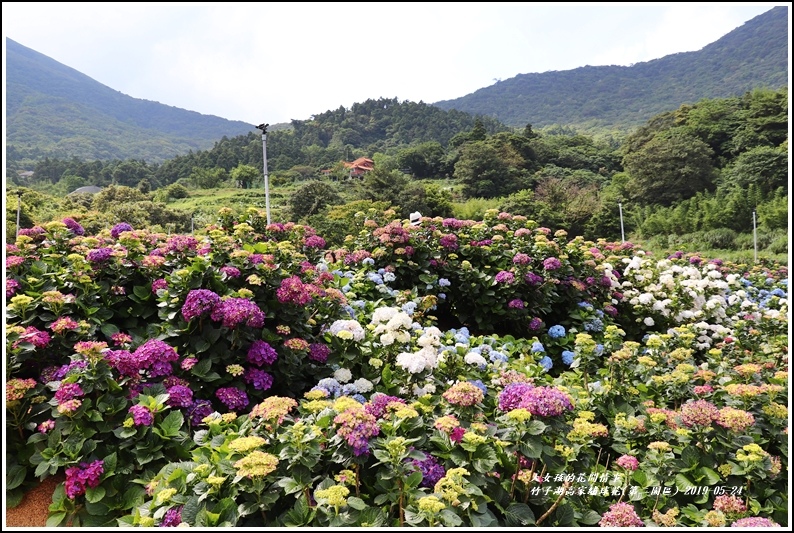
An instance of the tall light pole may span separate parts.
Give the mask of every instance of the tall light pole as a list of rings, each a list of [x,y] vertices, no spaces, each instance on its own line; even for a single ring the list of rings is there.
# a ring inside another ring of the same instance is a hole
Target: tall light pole
[[[14,237],[18,237],[19,232],[21,209],[21,199],[23,192],[19,189],[17,189],[16,192],[18,199],[18,203],[16,221],[16,236]]]
[[[623,222],[622,203],[620,202],[618,203],[619,207],[619,213],[621,230],[621,234],[622,242],[626,243],[625,242],[624,226]]]
[[[263,123],[256,127],[262,131],[263,160],[264,172],[264,183],[266,199],[266,216],[268,226],[271,222],[269,192],[269,181],[267,163],[266,147],[267,131],[269,124],[265,124]]]

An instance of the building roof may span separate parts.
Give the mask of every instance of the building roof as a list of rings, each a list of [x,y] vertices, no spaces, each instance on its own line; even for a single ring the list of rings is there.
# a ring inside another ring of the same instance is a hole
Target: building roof
[[[102,191],[102,187],[94,186],[84,186],[86,187],[81,187],[77,189],[68,194],[72,194],[85,193],[94,194],[99,192]]]

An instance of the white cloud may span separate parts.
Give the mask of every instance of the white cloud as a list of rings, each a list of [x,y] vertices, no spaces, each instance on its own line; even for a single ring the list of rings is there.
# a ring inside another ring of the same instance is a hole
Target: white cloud
[[[4,35],[130,96],[246,122],[286,122],[377,97],[429,102],[456,98],[517,74],[570,69],[585,65],[628,64],[704,47],[753,17],[770,9],[773,4],[695,3],[642,4],[448,3],[312,2],[222,3],[38,3],[4,2],[3,7]]]

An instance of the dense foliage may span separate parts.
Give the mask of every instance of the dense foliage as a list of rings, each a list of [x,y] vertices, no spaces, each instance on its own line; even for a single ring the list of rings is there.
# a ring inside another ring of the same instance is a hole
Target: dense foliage
[[[7,501],[14,505],[35,478],[64,475],[51,504],[48,526],[437,526],[673,526],[788,524],[787,384],[788,274],[786,267],[736,265],[683,254],[654,259],[631,245],[566,237],[523,217],[490,210],[482,221],[423,217],[415,225],[374,209],[354,214],[361,230],[333,248],[309,226],[266,222],[263,211],[251,208],[241,218],[224,208],[215,223],[196,235],[154,233],[123,222],[92,235],[71,218],[27,229],[7,248],[6,453]]]

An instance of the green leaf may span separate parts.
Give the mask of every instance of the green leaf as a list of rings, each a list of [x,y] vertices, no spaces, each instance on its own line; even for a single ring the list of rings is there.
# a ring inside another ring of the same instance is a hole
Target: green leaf
[[[26,468],[18,464],[14,464],[7,470],[6,475],[6,490],[14,489],[18,487],[24,482],[27,472]]]
[[[133,287],[133,292],[138,298],[142,300],[146,300],[152,296],[152,293],[149,287],[137,285]]]
[[[415,471],[408,476],[405,480],[406,488],[412,488],[416,487],[422,482],[423,476],[420,471]]]
[[[685,465],[687,471],[695,467],[699,464],[701,456],[697,449],[692,446],[689,446],[683,450],[681,456],[681,460]]]
[[[115,325],[111,323],[104,323],[100,328],[101,332],[109,339],[113,334],[119,333],[119,329]]]
[[[547,426],[541,421],[537,420],[532,420],[527,426],[527,433],[531,435],[538,435],[542,434],[545,430]]]
[[[368,506],[362,499],[357,497],[352,496],[347,498],[347,505],[354,509],[359,510],[359,511],[364,509]]]
[[[712,469],[707,467],[703,467],[699,469],[699,473],[703,475],[705,479],[705,485],[709,486],[714,485],[719,482],[720,482],[721,478],[719,474]]]
[[[483,512],[470,512],[469,515],[473,527],[477,528],[498,526],[498,521],[491,511],[486,507],[485,507]],[[480,509],[484,509],[481,506]]]
[[[599,522],[601,518],[601,515],[593,510],[587,510],[583,515],[578,521],[580,524],[587,525],[593,525]]]
[[[181,515],[183,521],[188,523],[193,526],[197,525],[196,522],[198,513],[201,507],[197,496],[193,496],[184,504]]]
[[[91,503],[96,503],[100,502],[105,495],[106,492],[104,487],[98,486],[94,488],[88,487],[85,493],[87,501]]]
[[[555,520],[559,526],[568,526],[573,525],[575,516],[574,511],[572,505],[566,502],[562,504],[556,509],[555,514]]]
[[[66,512],[56,512],[58,513],[53,513],[48,516],[46,520],[46,527],[57,527],[63,522],[66,517]]]
[[[481,446],[479,450],[474,454],[472,464],[475,470],[482,473],[492,472],[493,468],[498,462],[497,456],[493,448],[486,446]]]
[[[689,489],[691,489],[695,486],[684,474],[680,473],[675,476],[675,484],[679,491],[680,492],[685,492]]]
[[[184,418],[183,413],[179,410],[175,410],[170,412],[168,416],[159,424],[160,428],[164,437],[172,437],[177,436],[184,422]]]
[[[533,525],[535,522],[535,515],[527,504],[518,502],[512,502],[505,510],[506,526],[520,526]]]
[[[146,492],[144,487],[137,485],[131,485],[123,494],[121,500],[121,509],[132,509],[137,506],[143,504]]]

